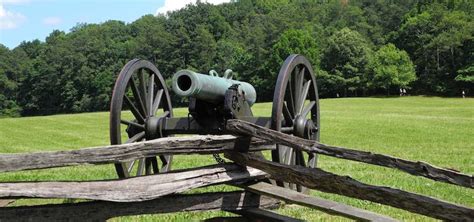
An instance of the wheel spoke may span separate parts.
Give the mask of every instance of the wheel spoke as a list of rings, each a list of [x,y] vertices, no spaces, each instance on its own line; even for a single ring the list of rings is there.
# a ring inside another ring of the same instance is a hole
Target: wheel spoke
[[[129,174],[132,170],[135,164],[136,160],[133,160],[128,167],[128,172]]]
[[[152,74],[149,79],[148,94],[147,105],[148,103],[147,109],[148,107],[148,116],[152,116],[154,115],[153,110],[153,103],[154,97],[153,99],[154,93],[154,84],[155,76],[156,75]]]
[[[299,78],[299,86],[302,86],[304,81],[305,71],[306,71],[306,67],[303,67],[300,71],[298,76]]]
[[[145,164],[144,158],[140,158],[138,164],[137,174],[135,175],[139,176],[143,175],[143,172]]]
[[[145,132],[140,132],[128,140],[127,141],[126,143],[130,143],[131,142],[140,140],[144,138]],[[143,169],[143,158],[138,160],[138,166],[137,174],[140,174],[136,176],[140,176]],[[133,160],[130,164],[128,168],[128,173],[130,174],[132,171],[134,166],[137,161],[137,160]]]
[[[291,112],[289,110],[288,106],[286,102],[284,102],[283,107],[283,114],[285,121],[285,126],[292,126],[293,124],[293,118]]]
[[[295,116],[301,112],[300,107],[301,109],[301,98],[303,93],[303,89],[304,75],[305,67],[298,71],[300,72],[295,73],[295,77],[296,79],[294,88],[296,97],[295,100]],[[304,99],[303,100],[304,102]]]
[[[297,155],[298,157],[297,151],[295,151],[292,147],[290,150],[291,155],[289,165],[298,165],[297,162]],[[298,185],[294,183],[290,183],[289,185],[292,190],[297,190],[297,187]]]
[[[168,160],[166,156],[162,155],[159,156],[161,161],[162,161],[163,165],[167,164],[168,162]]]
[[[295,108],[294,99],[292,81],[293,83],[291,76],[288,80],[287,87],[288,90],[284,96],[288,98],[288,102],[287,107],[291,115],[294,116],[295,112]]]
[[[155,115],[158,109],[161,102],[161,99],[164,91],[165,90],[162,89],[158,90],[158,91],[153,103],[153,115]]]
[[[153,171],[155,174],[160,172],[159,170],[158,161],[157,163],[157,158],[155,157],[151,160]]]
[[[169,115],[169,111],[165,111],[160,117],[161,118],[168,117]]]
[[[295,98],[294,97],[295,103],[295,110],[297,113],[298,104],[300,96],[301,91],[300,82],[300,72],[301,70],[297,67],[296,67],[292,74],[294,80],[293,85],[294,83],[293,87]]]
[[[121,119],[120,122],[123,124],[127,125],[131,125],[139,128],[144,130],[144,128],[145,130],[144,125],[139,124],[135,122],[125,120]]]
[[[288,147],[286,147],[286,149],[284,153],[283,164],[289,165],[293,165],[293,149]],[[284,187],[288,188],[293,189],[293,185],[292,183],[284,182]]]
[[[134,135],[134,136],[128,139],[125,143],[129,143],[136,142],[144,138],[145,134],[145,132],[143,131],[139,133]]]
[[[292,148],[287,148],[285,157],[285,161],[284,163],[288,165],[292,165],[293,157],[294,155],[293,154],[294,152]]]
[[[125,102],[128,106],[129,106],[130,110],[134,116],[138,121],[140,123],[144,123],[144,118],[140,112],[130,99],[125,95],[124,94]]]
[[[150,175],[151,173],[151,165],[152,165],[149,159],[150,158],[145,158],[145,175]]]
[[[153,162],[157,162],[156,157],[149,157],[145,159],[145,175],[149,175],[153,174],[154,166]],[[158,173],[156,170],[155,173]]]
[[[299,100],[298,114],[302,114],[301,113],[303,109],[304,103],[308,94],[311,82],[311,80],[308,80],[304,85],[303,87],[301,96]]]
[[[303,152],[297,151],[295,151],[295,164],[298,165],[302,166],[306,166],[305,160],[304,157]]]
[[[145,112],[145,116],[147,116],[149,106],[147,98],[147,91],[144,76],[145,73],[144,73],[143,69],[140,69],[138,73],[139,85],[140,92],[141,94],[141,98],[143,98],[145,102],[144,103]]]
[[[308,167],[314,168],[317,164],[317,155],[312,153],[308,153]]]
[[[171,156],[169,155],[160,155],[159,157],[163,164],[162,163],[162,167],[161,171],[163,172],[165,172],[169,171],[169,170],[171,166]]]
[[[301,114],[302,117],[306,117],[309,113],[316,103],[315,101],[311,101],[303,110]]]
[[[146,116],[146,112],[145,111],[146,109],[139,91],[136,85],[134,79],[133,81],[133,76],[132,76],[129,83],[131,86],[132,92],[135,99],[138,103],[138,109],[143,116]]]

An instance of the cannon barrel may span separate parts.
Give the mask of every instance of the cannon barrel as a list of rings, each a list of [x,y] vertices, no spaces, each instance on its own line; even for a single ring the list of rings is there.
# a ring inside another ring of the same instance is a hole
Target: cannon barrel
[[[245,93],[245,98],[249,105],[251,106],[255,103],[256,99],[256,93],[255,89],[251,84],[244,82],[231,79],[227,77],[221,77],[202,74],[198,73],[188,70],[181,70],[174,74],[172,81],[172,88],[174,92],[180,96],[187,97],[194,97],[208,102],[215,103],[220,103],[224,101],[225,93],[228,88],[235,84],[240,85],[240,89]]]

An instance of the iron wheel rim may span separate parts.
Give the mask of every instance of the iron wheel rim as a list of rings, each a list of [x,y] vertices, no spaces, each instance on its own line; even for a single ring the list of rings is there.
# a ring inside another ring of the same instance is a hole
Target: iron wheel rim
[[[156,117],[157,111],[161,109],[163,113],[161,117],[173,117],[173,112],[170,97],[164,80],[160,72],[150,61],[135,59],[128,62],[122,69],[116,80],[111,100],[110,111],[110,141],[112,145],[122,144],[122,134],[125,128],[121,125],[126,125],[127,129],[133,129],[138,131],[132,133],[126,132],[129,139],[123,143],[137,142],[146,140],[145,123],[148,117]],[[161,167],[158,165],[158,161],[156,157],[149,157],[115,164],[115,168],[119,178],[126,178],[132,176],[133,166],[138,161],[136,176],[146,175],[156,173],[166,172],[171,169],[172,155],[160,155]],[[125,107],[129,108],[129,111],[134,119],[130,120],[122,119],[122,113]]]
[[[274,93],[272,111],[272,118],[271,129],[290,134],[295,134],[295,120],[298,118],[306,123],[311,120],[310,124],[314,125],[316,131],[307,136],[312,140],[319,141],[320,137],[320,122],[319,99],[314,72],[310,63],[304,56],[295,54],[289,56],[285,61],[280,69]],[[289,165],[298,165],[312,168],[316,167],[317,161],[317,155],[306,153],[307,157],[305,161],[305,152],[295,150],[289,147],[277,145],[277,149],[272,152],[272,161]],[[299,185],[277,182],[277,185],[288,187],[301,192],[305,192],[306,188]],[[304,116],[302,118],[296,116]]]

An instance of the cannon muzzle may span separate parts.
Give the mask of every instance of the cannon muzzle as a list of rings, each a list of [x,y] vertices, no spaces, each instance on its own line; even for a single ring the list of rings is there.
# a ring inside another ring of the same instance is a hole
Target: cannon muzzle
[[[180,96],[187,97],[192,97],[213,103],[223,103],[226,91],[233,85],[238,84],[245,95],[245,99],[251,107],[256,102],[256,92],[254,87],[249,83],[233,80],[227,75],[220,77],[216,75],[207,75],[198,73],[188,70],[181,70],[174,74],[172,81],[172,88],[174,92]]]

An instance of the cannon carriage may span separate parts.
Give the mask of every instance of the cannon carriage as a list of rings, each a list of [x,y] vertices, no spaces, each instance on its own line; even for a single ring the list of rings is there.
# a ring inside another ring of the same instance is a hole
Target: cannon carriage
[[[225,124],[228,119],[241,119],[268,128],[307,139],[319,141],[320,129],[320,118],[317,86],[314,73],[310,63],[303,55],[290,55],[284,62],[279,72],[274,92],[271,117],[254,116],[251,108],[257,98],[257,92],[251,84],[233,79],[232,70],[227,70],[221,78],[215,71],[210,71],[209,75],[200,74],[189,70],[182,70],[175,73],[172,79],[172,89],[179,96],[189,97],[189,112],[187,117],[174,117],[169,91],[159,70],[151,62],[135,59],[130,61],[122,69],[116,81],[112,97],[110,111],[110,138],[111,144],[131,143],[182,134],[226,134]],[[122,178],[166,172],[171,169],[172,155],[162,155],[157,157],[150,157],[122,163],[115,165],[118,176]],[[315,168],[317,155],[305,153],[282,145],[277,145],[271,153],[271,161],[292,165],[298,165]],[[249,141],[239,142],[237,149],[243,152],[248,151]],[[292,185],[291,189],[303,190],[301,186]]]

